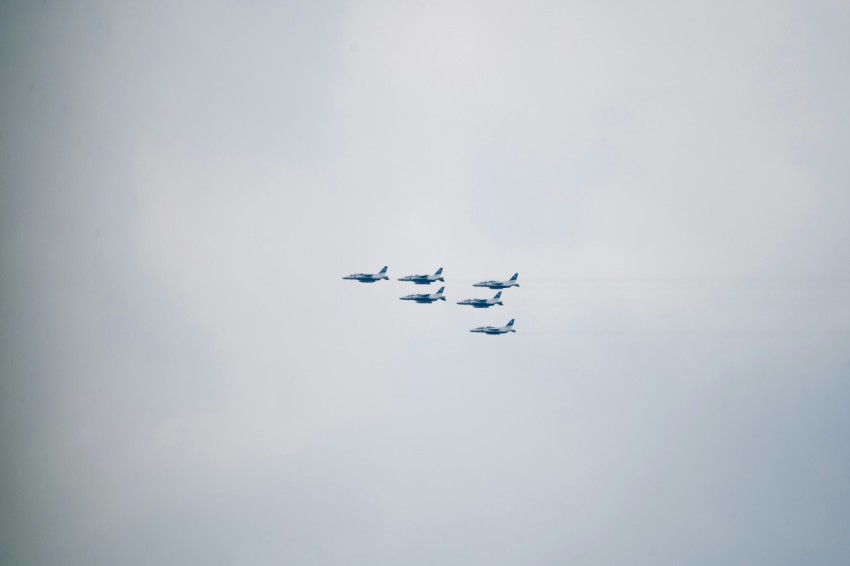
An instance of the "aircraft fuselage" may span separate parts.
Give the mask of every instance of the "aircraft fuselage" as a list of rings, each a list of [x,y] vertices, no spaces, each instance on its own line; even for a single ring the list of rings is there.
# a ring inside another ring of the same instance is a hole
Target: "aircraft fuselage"
[[[443,281],[443,278],[436,278],[432,279],[427,276],[419,277],[410,276],[408,277],[404,277],[399,279],[399,281],[410,282],[420,285],[428,285],[436,281]]]
[[[461,301],[456,304],[462,305],[466,305],[471,306],[474,308],[488,308],[497,304],[501,305],[501,302],[489,302],[485,300],[481,301],[474,301],[469,300],[465,301]]]
[[[434,302],[438,300],[446,300],[442,297],[431,297],[427,295],[415,295],[411,296],[400,297],[400,300],[413,301],[419,303],[430,303]]]
[[[386,276],[381,276],[365,274],[356,274],[343,277],[344,280],[355,280],[362,283],[373,283],[380,280],[385,279],[390,279]]]
[[[483,287],[495,290],[506,289],[512,287],[519,287],[519,284],[514,281],[486,281],[473,284],[474,287]]]

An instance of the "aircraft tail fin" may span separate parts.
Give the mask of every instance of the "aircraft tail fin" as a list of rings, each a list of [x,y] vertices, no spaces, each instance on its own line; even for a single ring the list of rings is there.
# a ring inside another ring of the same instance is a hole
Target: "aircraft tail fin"
[[[440,295],[444,292],[444,288],[446,287],[440,287],[436,294],[439,295]]]
[[[512,281],[516,281],[518,277],[518,273],[516,273],[509,279]]]
[[[515,319],[511,319],[507,324],[506,326],[509,328],[513,326]]]
[[[496,295],[492,298],[497,300],[501,298],[502,292],[500,291],[496,293]]]
[[[378,272],[381,274],[383,274],[387,272],[387,266],[385,266]]]
[[[442,274],[443,269],[441,266],[435,273],[435,275],[439,275]]]

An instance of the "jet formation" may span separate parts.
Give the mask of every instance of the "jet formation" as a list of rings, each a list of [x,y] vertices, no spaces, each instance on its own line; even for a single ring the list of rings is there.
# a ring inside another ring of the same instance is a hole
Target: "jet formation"
[[[456,304],[471,306],[475,308],[488,308],[495,305],[503,306],[501,290],[513,287],[519,287],[517,272],[511,278],[505,281],[488,280],[473,284],[474,287],[482,287],[499,290],[493,298],[489,299],[474,298],[461,301]],[[436,281],[444,282],[442,266],[433,274],[409,275],[397,279],[400,281],[413,283],[419,285],[429,285]],[[441,287],[435,294],[411,294],[399,298],[403,301],[410,301],[422,304],[429,304],[440,300],[446,301],[444,294],[445,287]],[[389,280],[386,265],[377,273],[357,273],[342,277],[346,280],[353,280],[363,283],[373,283],[384,279]],[[470,332],[491,335],[498,335],[516,331],[513,327],[514,319],[510,319],[506,326],[501,327],[487,326],[478,327],[470,330]]]

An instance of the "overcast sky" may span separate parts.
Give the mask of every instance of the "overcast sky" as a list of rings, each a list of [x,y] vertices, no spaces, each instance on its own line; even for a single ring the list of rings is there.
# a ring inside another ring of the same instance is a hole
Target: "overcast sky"
[[[846,564],[850,548],[850,4],[845,1],[394,1],[212,2],[3,2],[0,6],[0,299],[0,563],[27,565],[518,565]],[[447,302],[427,306],[397,299],[424,290],[395,278],[444,268]],[[522,287],[503,292],[504,306],[472,311],[454,302],[493,294],[470,285],[480,279],[506,279],[516,271]],[[393,280],[366,286],[340,277],[385,266]],[[470,335],[472,326],[504,324],[515,317],[516,335]]]

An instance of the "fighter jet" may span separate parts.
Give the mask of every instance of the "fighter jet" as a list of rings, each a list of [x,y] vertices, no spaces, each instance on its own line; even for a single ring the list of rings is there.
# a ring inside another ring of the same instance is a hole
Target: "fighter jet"
[[[503,334],[510,332],[517,332],[512,328],[514,323],[514,319],[511,319],[506,326],[502,327],[496,327],[490,326],[478,327],[470,330],[470,332],[477,333],[482,333],[490,335],[494,335]]]
[[[443,268],[441,266],[433,275],[429,275],[425,274],[421,275],[411,275],[403,277],[397,280],[402,281],[412,282],[416,284],[429,284],[435,281],[439,281],[444,282],[442,275]]]
[[[438,300],[446,300],[443,295],[444,287],[441,287],[436,293],[432,294],[413,294],[405,296],[399,299],[402,300],[414,301],[418,303],[430,303],[434,302]]]
[[[348,280],[356,280],[362,283],[372,283],[384,279],[390,280],[386,274],[387,270],[387,266],[385,266],[376,274],[371,274],[357,273],[346,276],[341,279]]]
[[[497,289],[505,289],[511,287],[520,287],[517,281],[518,273],[516,273],[507,281],[484,281],[473,284],[473,286],[478,287],[485,287],[496,290]]]
[[[475,308],[488,308],[494,305],[503,305],[500,299],[501,297],[501,290],[491,299],[468,299],[461,301],[456,304],[461,305],[469,305]]]

